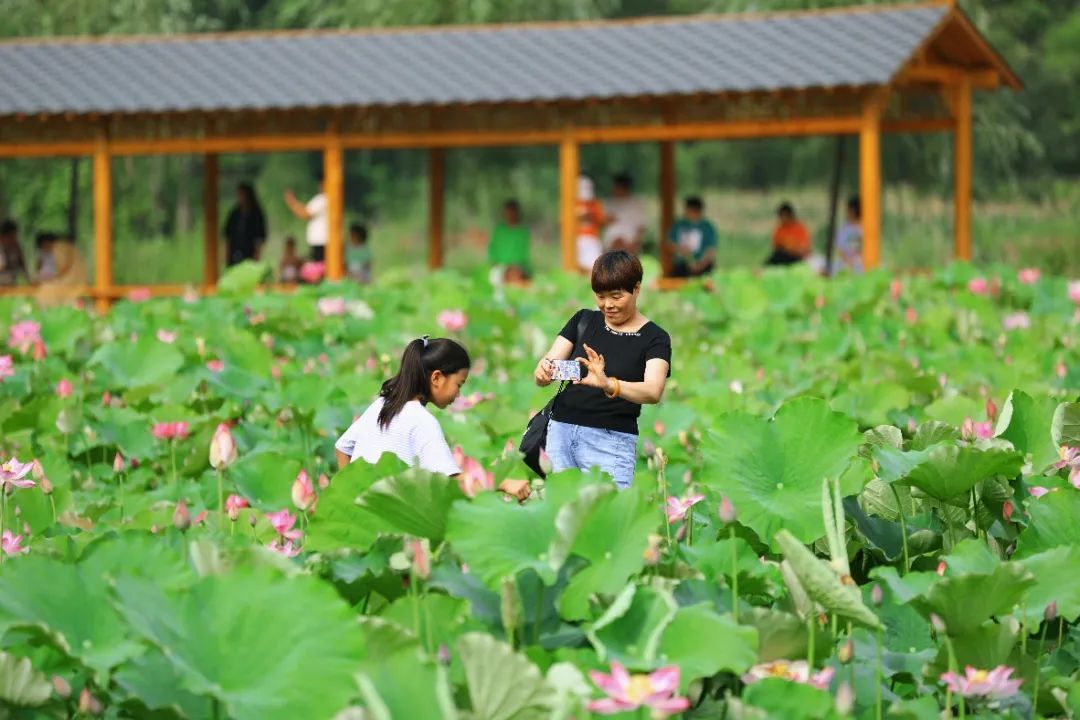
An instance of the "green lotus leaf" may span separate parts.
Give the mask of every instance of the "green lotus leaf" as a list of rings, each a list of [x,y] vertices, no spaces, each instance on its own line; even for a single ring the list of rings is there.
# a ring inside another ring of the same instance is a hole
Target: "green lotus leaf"
[[[1017,450],[1030,456],[1033,469],[1040,472],[1058,459],[1058,444],[1054,442],[1052,430],[1058,403],[1046,396],[1034,398],[1019,390],[1014,390],[1008,397],[1001,409],[996,426],[996,435],[1010,441]]]
[[[143,655],[128,661],[117,670],[114,679],[123,690],[139,700],[148,710],[169,710],[183,718],[195,720],[212,716],[212,704],[209,698],[196,695],[183,688],[180,675],[159,649],[152,648]]]
[[[535,665],[508,645],[482,633],[469,633],[459,638],[455,645],[457,656],[464,667],[467,687],[473,716],[478,720],[540,719],[549,717],[549,709],[556,696]]]
[[[1051,439],[1055,448],[1062,446],[1075,447],[1080,447],[1080,403],[1062,403],[1056,407],[1052,420],[1051,429]]]
[[[397,475],[376,481],[356,501],[359,506],[381,521],[384,525],[398,532],[429,539],[433,542],[441,542],[446,532],[447,519],[453,503],[465,497],[455,479],[417,469],[410,469]]]
[[[768,720],[780,720],[784,718],[799,718],[803,720],[827,720],[833,717],[833,700],[829,693],[811,686],[795,683],[779,678],[766,678],[746,687],[741,699],[742,703],[751,707],[765,712]]]
[[[21,658],[0,650],[0,703],[9,706],[33,707],[44,704],[52,694],[52,684],[45,675],[35,670],[28,658]]]
[[[118,579],[115,586],[117,608],[134,630],[161,649],[191,693],[213,697],[228,715],[240,720],[271,720],[301,717],[330,717],[343,708],[355,693],[354,675],[364,657],[364,638],[352,612],[329,586],[303,574],[288,578],[267,570],[239,569],[228,575],[203,577],[183,593],[168,593],[153,583],[129,578]]]
[[[757,661],[758,632],[756,628],[737,624],[730,614],[719,615],[707,603],[679,609],[663,633],[660,643],[660,665],[675,664],[682,670],[681,679],[683,691],[697,678],[710,677],[721,671],[727,671],[739,674],[745,672]]]
[[[321,492],[316,510],[310,521],[303,545],[308,550],[321,552],[349,548],[362,550],[371,546],[380,532],[391,532],[390,527],[366,508],[358,505],[356,500],[378,480],[403,471],[406,467],[397,457],[387,453],[380,457],[379,462],[373,465],[360,461],[350,463],[333,477],[327,489]]]
[[[953,395],[946,398],[941,398],[925,407],[925,413],[928,418],[959,427],[968,417],[974,419],[982,416],[983,408],[974,400],[962,395]]]
[[[824,478],[841,477],[851,464],[862,442],[856,423],[843,415],[829,410],[827,403],[816,398],[800,398],[784,404],[772,420],[766,421],[747,413],[738,412],[721,416],[705,442],[706,466],[702,480],[717,492],[728,496],[738,512],[739,522],[751,528],[762,538],[772,538],[784,527],[802,542],[812,542],[823,534],[821,507],[821,483]],[[847,482],[842,489],[845,495],[859,492],[861,485]]]
[[[914,451],[926,450],[935,445],[942,444],[950,444],[960,439],[960,433],[955,426],[939,421],[927,421],[919,425],[910,443],[910,449]]]
[[[966,507],[969,501],[964,495],[979,482],[1000,475],[1011,477],[1019,474],[1024,459],[1019,453],[1000,449],[977,449],[973,447],[938,445],[929,449],[927,457],[912,469],[901,482],[919,489],[931,497],[942,502],[960,498],[962,505]]]
[[[234,484],[238,491],[253,507],[266,512],[275,512],[285,508],[292,510],[291,488],[301,469],[300,462],[273,450],[263,450],[244,455],[226,470],[225,482]]]
[[[1076,522],[1080,515],[1080,492],[1068,488],[1048,493],[1039,498],[1030,499],[1027,506],[1028,514],[1028,526],[1021,532],[1017,542],[1016,559],[1024,558],[1063,545],[1080,546],[1080,522]]]
[[[1034,576],[1035,581],[1028,591],[1022,607],[1025,614],[1026,621],[1034,626],[1043,618],[1045,609],[1052,602],[1056,603],[1057,614],[1068,622],[1074,622],[1080,615],[1080,547],[1068,544],[1025,557],[1020,563]]]
[[[758,634],[758,653],[757,662],[762,663],[781,659],[806,658],[809,647],[809,635],[807,623],[794,614],[771,608],[753,607],[748,613],[740,614],[740,621],[755,628]],[[815,661],[823,659],[831,653],[831,639],[828,632],[815,624]]]
[[[357,679],[367,712],[375,720],[397,720],[401,718],[421,718],[435,720],[456,720],[458,714],[454,704],[446,669],[423,657],[416,648],[404,648],[388,655],[384,655],[365,664]]]
[[[989,619],[1014,611],[1035,579],[1023,566],[1017,563],[1002,563],[990,574],[963,574],[941,578],[925,594],[913,599],[911,603],[927,617],[933,612],[942,619],[950,636],[962,636],[974,631]]]
[[[250,260],[246,260],[228,268],[222,275],[217,284],[217,293],[223,296],[246,297],[252,295],[257,287],[271,275],[271,268],[267,263]]]
[[[830,568],[826,562],[818,558],[791,534],[785,530],[781,530],[776,536],[776,540],[795,574],[811,600],[822,606],[826,612],[833,613],[871,628],[881,628],[881,622],[872,611],[864,605],[857,587],[853,584],[844,584],[839,576]]]
[[[452,646],[458,637],[469,629],[469,606],[467,601],[439,594],[419,596],[408,594],[397,599],[382,612],[379,617],[396,623],[403,628],[407,629],[420,641],[423,648],[430,654],[434,654],[441,645]]]
[[[163,384],[172,378],[184,364],[184,360],[180,353],[171,345],[163,343],[152,337],[142,336],[135,342],[118,341],[101,345],[88,362],[90,367],[99,366],[107,373],[111,387],[124,389]]]

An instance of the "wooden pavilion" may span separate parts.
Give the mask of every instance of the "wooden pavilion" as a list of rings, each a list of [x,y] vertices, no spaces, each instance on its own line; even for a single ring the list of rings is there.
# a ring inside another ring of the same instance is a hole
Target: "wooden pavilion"
[[[583,143],[658,143],[660,155],[660,229],[665,232],[675,217],[674,143],[681,141],[823,135],[858,135],[865,267],[881,262],[881,133],[952,132],[955,140],[955,257],[971,258],[972,90],[1021,89],[1020,81],[953,1],[753,15],[699,16],[623,21],[384,30],[18,40],[0,43],[0,157],[87,156],[93,158],[94,282],[87,290],[101,308],[131,290],[113,283],[112,162],[120,156],[167,154],[204,155],[205,289],[212,289],[218,277],[218,153],[322,151],[328,208],[327,276],[343,278],[344,152],[351,149],[422,148],[429,152],[429,266],[443,264],[444,149],[508,145],[558,145],[559,151],[561,256],[564,269],[574,269],[576,182]],[[663,266],[668,267],[667,243],[661,243]],[[180,288],[157,287],[159,293],[179,292]]]

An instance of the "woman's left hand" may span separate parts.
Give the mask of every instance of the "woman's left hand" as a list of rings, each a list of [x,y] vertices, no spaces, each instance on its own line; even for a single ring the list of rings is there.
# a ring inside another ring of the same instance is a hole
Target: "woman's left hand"
[[[605,370],[606,366],[604,357],[596,353],[592,348],[585,344],[584,348],[587,358],[576,358],[576,361],[587,369],[587,373],[576,383],[587,386],[594,387],[606,392],[608,390],[609,380]]]

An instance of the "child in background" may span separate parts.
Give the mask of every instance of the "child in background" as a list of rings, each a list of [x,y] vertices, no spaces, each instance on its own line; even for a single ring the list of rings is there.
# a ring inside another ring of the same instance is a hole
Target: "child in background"
[[[350,227],[350,242],[345,252],[346,266],[349,278],[360,284],[367,284],[371,282],[372,254],[368,241],[368,231],[365,225],[353,223]]]
[[[499,276],[507,283],[520,283],[528,279],[531,274],[530,249],[530,236],[529,229],[522,222],[520,205],[517,200],[511,199],[505,202],[503,208],[503,220],[495,225],[489,241],[488,258],[493,268],[500,268]]]
[[[294,237],[286,237],[284,251],[279,266],[279,281],[286,284],[294,284],[298,282],[299,278],[299,270],[304,261],[297,253],[297,243]]]

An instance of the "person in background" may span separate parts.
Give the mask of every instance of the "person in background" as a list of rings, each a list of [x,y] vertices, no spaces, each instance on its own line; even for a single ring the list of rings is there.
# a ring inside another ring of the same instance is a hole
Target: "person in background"
[[[627,173],[620,173],[614,176],[612,197],[606,204],[607,215],[609,222],[604,231],[603,245],[605,250],[622,249],[636,255],[641,253],[646,224],[645,208],[640,198],[633,194],[633,178]]]
[[[252,185],[244,182],[237,185],[236,202],[227,215],[224,233],[227,242],[226,265],[231,266],[247,260],[258,260],[261,254],[261,249],[267,237],[267,229],[265,215]]]
[[[345,251],[345,258],[347,271],[349,278],[360,284],[370,284],[372,277],[372,253],[368,241],[368,232],[367,227],[361,224],[352,224],[349,231],[349,244]]]
[[[300,203],[291,189],[285,191],[285,201],[289,208],[296,217],[307,222],[306,239],[310,254],[310,259],[315,262],[325,262],[325,247],[327,243],[328,231],[328,202],[325,193],[325,181],[321,174],[319,180],[319,192],[310,199],[306,204]]]
[[[378,397],[335,443],[335,455],[340,469],[360,459],[374,465],[384,453],[391,453],[409,465],[417,466],[429,472],[455,477],[462,471],[455,460],[438,421],[428,409],[428,404],[443,410],[454,402],[469,375],[471,361],[465,348],[451,339],[424,337],[409,342],[405,349],[397,374],[383,383]],[[500,484],[498,489],[523,501],[530,493],[529,483],[525,480],[506,480]]]
[[[595,262],[590,279],[597,310],[582,309],[571,317],[534,369],[534,380],[540,388],[552,384],[556,360],[576,359],[582,366],[582,377],[559,394],[548,428],[546,450],[555,472],[570,468],[585,470],[596,466],[613,477],[616,487],[621,490],[632,486],[636,466],[639,417],[642,405],[660,403],[670,371],[672,348],[670,335],[640,312],[638,302],[644,272],[639,259],[623,250],[606,252]]]
[[[279,265],[279,281],[286,284],[296,284],[299,280],[299,272],[300,268],[303,264],[303,259],[297,254],[297,242],[295,238],[290,236],[285,239],[284,250]]]
[[[671,273],[673,277],[695,277],[707,274],[714,271],[718,245],[716,228],[704,215],[704,207],[702,199],[693,195],[685,200],[683,216],[674,224],[669,232],[669,241],[675,245],[675,256]]]
[[[8,219],[0,223],[0,286],[12,286],[18,284],[20,276],[29,284],[31,280],[25,261],[18,237],[18,227],[15,221]]]
[[[51,233],[42,233],[37,236],[36,241],[39,257],[39,267],[42,271],[39,277],[38,289],[35,295],[38,302],[44,306],[58,305],[73,301],[79,297],[79,293],[87,284],[87,270],[82,254],[70,239]]]
[[[859,196],[853,196],[848,199],[844,224],[838,229],[835,240],[835,248],[837,255],[837,261],[834,266],[834,271],[847,269],[857,274],[863,272],[862,256],[861,202]]]
[[[494,268],[501,268],[501,276],[504,281],[512,283],[521,282],[529,278],[531,274],[530,235],[528,227],[523,224],[520,205],[516,199],[508,199],[503,206],[503,217],[501,222],[496,223],[489,240],[488,255],[489,261]]]
[[[584,273],[590,273],[594,263],[603,251],[600,235],[602,228],[606,222],[605,212],[602,204],[596,198],[593,180],[584,175],[578,177],[576,209],[577,224],[576,255],[579,270]]]
[[[810,234],[805,225],[797,219],[793,206],[785,201],[777,210],[778,224],[773,235],[773,251],[766,261],[766,265],[790,265],[804,261],[811,253],[811,241]]]

